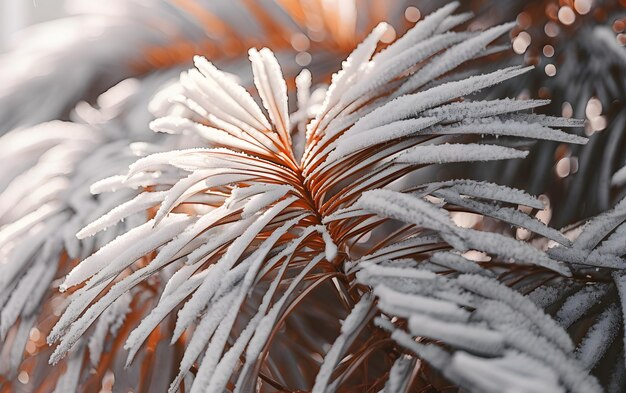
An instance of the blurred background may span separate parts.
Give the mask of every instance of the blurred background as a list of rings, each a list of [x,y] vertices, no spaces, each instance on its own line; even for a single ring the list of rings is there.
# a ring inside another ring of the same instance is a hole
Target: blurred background
[[[65,15],[65,0],[0,0],[0,51],[6,51],[15,40],[15,33],[27,26],[38,23],[61,17]]]

